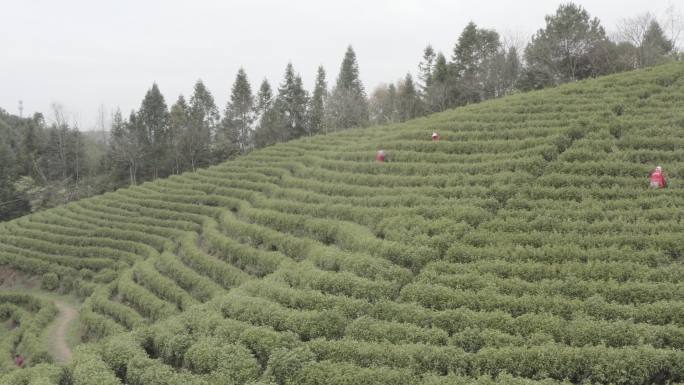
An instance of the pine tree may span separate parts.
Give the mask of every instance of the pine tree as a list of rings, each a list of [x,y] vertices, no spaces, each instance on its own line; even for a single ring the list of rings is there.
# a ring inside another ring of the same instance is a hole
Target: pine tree
[[[326,120],[328,125],[333,129],[343,129],[367,125],[369,118],[369,113],[368,102],[364,88],[359,77],[359,70],[355,52],[350,45],[345,54],[335,86],[332,91],[326,111]]]
[[[219,121],[219,114],[213,96],[204,85],[202,81],[198,80],[195,84],[193,94],[190,99],[190,118],[189,129],[184,136],[182,140],[184,149],[183,153],[187,158],[191,170],[195,171],[196,168],[208,165],[211,161],[212,152],[219,153],[222,148],[218,140],[214,140],[214,147],[212,150],[212,140],[216,135],[216,128]]]
[[[252,126],[254,122],[254,99],[247,76],[243,68],[240,68],[237,74],[233,85],[230,99],[226,107],[222,127],[225,133],[224,134],[236,147],[239,153],[244,153],[253,147],[253,139]]]
[[[316,81],[313,94],[309,104],[308,113],[308,134],[311,135],[326,131],[327,133],[327,128],[324,123],[325,111],[325,105],[328,95],[326,78],[326,74],[323,67],[319,65],[317,73]]]
[[[149,178],[155,179],[168,173],[167,161],[168,137],[168,133],[169,113],[164,98],[155,82],[151,89],[147,92],[138,112],[138,121],[142,136],[145,150],[147,167],[146,174]]]

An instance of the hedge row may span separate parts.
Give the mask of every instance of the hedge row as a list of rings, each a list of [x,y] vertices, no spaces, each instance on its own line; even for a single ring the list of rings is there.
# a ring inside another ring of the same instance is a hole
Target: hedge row
[[[516,316],[528,313],[548,313],[569,319],[576,313],[583,313],[599,319],[613,320],[618,319],[662,325],[673,323],[679,326],[684,326],[684,301],[659,301],[635,306],[629,305],[610,303],[600,296],[592,296],[585,300],[573,299],[557,296],[526,294],[520,297],[496,293],[490,290],[474,291],[447,288],[441,285],[418,283],[408,285],[403,288],[400,297],[402,301],[418,303],[425,307],[440,310],[464,307],[474,310],[502,310]]]
[[[171,279],[181,288],[191,295],[192,297],[201,302],[206,302],[218,293],[224,290],[212,280],[190,268],[180,261],[179,257],[167,251],[162,253],[159,258],[154,261],[156,269],[163,275]]]
[[[467,353],[455,348],[424,345],[402,345],[376,344],[347,340],[333,341],[315,340],[306,344],[315,355],[317,360],[332,360],[336,362],[349,362],[362,366],[371,367],[380,366],[409,369],[416,374],[425,373],[450,374],[474,376],[481,374],[497,375],[506,372],[515,376],[531,378],[547,377],[559,380],[568,379],[575,383],[590,379],[599,383],[630,384],[649,384],[662,378],[672,381],[681,381],[684,377],[684,352],[675,350],[661,350],[646,346],[642,347],[617,349],[598,346],[576,348],[553,344],[531,347],[485,348],[476,353]]]
[[[118,280],[117,287],[117,291],[124,301],[131,304],[140,314],[153,321],[164,319],[177,312],[177,307],[166,301],[161,299],[145,288],[136,283],[134,279],[134,271],[127,271],[122,274]]]
[[[133,278],[136,283],[144,287],[161,299],[165,300],[174,304],[180,311],[184,311],[191,306],[197,303],[187,292],[177,286],[175,282],[159,273],[155,268],[153,260],[147,260],[136,264],[133,268]]]
[[[199,248],[198,244],[199,240],[197,234],[187,233],[180,240],[179,256],[184,263],[197,272],[210,278],[224,288],[229,288],[234,287],[250,279],[249,275],[236,267],[206,253]]]

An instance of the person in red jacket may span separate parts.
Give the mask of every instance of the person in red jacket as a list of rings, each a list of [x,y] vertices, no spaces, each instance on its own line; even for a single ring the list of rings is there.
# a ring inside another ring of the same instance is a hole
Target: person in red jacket
[[[385,150],[379,150],[378,152],[377,150],[376,156],[375,158],[376,162],[385,162],[386,155],[384,151]]]
[[[661,167],[662,166],[657,166],[655,170],[651,173],[650,178],[650,186],[654,188],[658,188],[661,189],[666,187],[667,185],[666,179]]]
[[[432,140],[435,142],[439,142],[440,140],[440,136],[437,132],[433,132],[432,136]]]
[[[15,355],[15,359],[14,361],[16,365],[20,368],[23,368],[24,364],[24,359],[22,355],[18,354]]]

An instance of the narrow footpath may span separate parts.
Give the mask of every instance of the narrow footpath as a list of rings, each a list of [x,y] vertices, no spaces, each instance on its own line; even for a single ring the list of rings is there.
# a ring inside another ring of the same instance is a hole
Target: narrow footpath
[[[57,363],[61,363],[64,364],[70,361],[72,354],[71,350],[67,342],[67,336],[70,325],[76,319],[78,312],[74,306],[61,300],[56,300],[54,303],[59,311],[52,325],[48,335],[49,341],[50,353]]]

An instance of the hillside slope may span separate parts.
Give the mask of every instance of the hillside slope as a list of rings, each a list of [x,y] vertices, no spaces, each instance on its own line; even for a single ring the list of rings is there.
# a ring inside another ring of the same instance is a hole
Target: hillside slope
[[[397,125],[352,130],[273,146],[215,167],[110,193],[0,225],[0,262],[18,270],[59,279],[63,288],[86,297],[81,316],[86,340],[101,342],[78,349],[66,372],[49,365],[6,374],[0,384],[43,378],[64,384],[245,384],[413,384],[510,383],[519,384],[595,383],[636,384],[684,382],[684,189],[684,65],[678,63],[486,102]],[[648,188],[647,175],[659,163],[670,177],[670,187],[656,192]],[[374,163],[373,156],[380,147],[388,153],[389,163]],[[434,129],[443,136],[438,144],[429,139]]]

